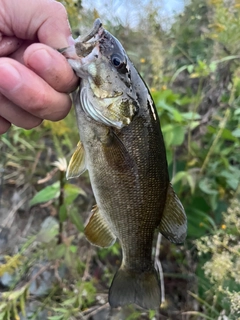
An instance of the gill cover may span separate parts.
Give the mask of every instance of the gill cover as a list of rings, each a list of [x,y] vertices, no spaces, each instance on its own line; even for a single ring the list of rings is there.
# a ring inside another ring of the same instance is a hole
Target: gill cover
[[[83,109],[86,114],[96,121],[101,123],[109,127],[114,127],[118,129],[120,129],[124,126],[122,121],[115,120],[110,118],[110,117],[105,116],[97,107],[97,106],[92,104],[92,103],[88,97],[87,90],[84,86],[80,91],[80,102]]]

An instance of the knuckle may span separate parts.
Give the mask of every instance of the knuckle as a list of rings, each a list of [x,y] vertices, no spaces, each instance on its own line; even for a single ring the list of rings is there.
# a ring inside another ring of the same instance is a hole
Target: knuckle
[[[34,115],[39,116],[40,116],[46,112],[46,108],[47,110],[50,103],[49,102],[49,98],[43,90],[37,92],[36,96],[34,95],[29,95],[27,101],[25,101],[26,106],[28,111]]]

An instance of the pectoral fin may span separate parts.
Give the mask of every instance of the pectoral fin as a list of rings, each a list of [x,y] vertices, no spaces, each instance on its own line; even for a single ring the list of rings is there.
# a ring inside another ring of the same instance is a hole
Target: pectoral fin
[[[93,207],[92,211],[93,213],[87,225],[86,226],[84,231],[86,236],[90,243],[97,246],[102,247],[110,247],[115,242],[116,238],[112,231],[111,230],[103,216],[101,215],[97,206],[97,205]]]
[[[78,142],[77,147],[71,158],[67,169],[66,176],[67,179],[74,178],[79,176],[86,170],[85,153],[82,143],[79,140],[79,144]]]
[[[160,224],[158,228],[159,232],[165,236],[168,240],[174,243],[181,243],[185,240],[187,232],[187,218],[183,207],[179,199],[175,193],[171,184],[169,184],[165,206]]]
[[[127,149],[121,140],[114,131],[110,130],[109,131],[105,138],[101,141],[103,146],[103,150],[107,164],[113,169],[122,173],[130,174],[133,173],[137,173],[137,167],[133,158],[129,153]]]

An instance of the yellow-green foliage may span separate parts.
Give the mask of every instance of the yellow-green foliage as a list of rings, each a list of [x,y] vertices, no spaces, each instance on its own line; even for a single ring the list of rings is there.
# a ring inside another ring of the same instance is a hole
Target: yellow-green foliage
[[[25,307],[26,307],[26,303],[28,296],[28,284],[20,288],[20,289],[8,292],[3,293],[2,296],[0,308],[0,320],[20,320],[19,314],[19,310],[21,310],[21,313],[25,316],[26,316]]]
[[[64,118],[63,120],[56,122],[51,122],[53,121],[46,120],[43,122],[43,126],[51,130],[52,134],[60,137],[66,134],[67,133],[71,132],[71,129],[67,126],[66,121]]]
[[[81,7],[81,0],[57,0],[60,2],[64,5],[67,11],[70,24],[72,28],[76,28],[78,25],[80,17],[79,16],[79,10]]]
[[[13,256],[5,256],[5,264],[0,265],[0,277],[6,272],[8,272],[10,274],[14,272],[23,262],[23,258],[22,255],[18,254],[17,254]]]
[[[240,24],[240,3],[238,0],[234,1],[216,0],[210,0],[209,3],[213,9],[212,22],[209,26],[210,31],[209,36],[222,46],[222,45],[226,47],[227,53],[232,54],[238,54],[239,50],[239,44],[240,36],[239,32]]]

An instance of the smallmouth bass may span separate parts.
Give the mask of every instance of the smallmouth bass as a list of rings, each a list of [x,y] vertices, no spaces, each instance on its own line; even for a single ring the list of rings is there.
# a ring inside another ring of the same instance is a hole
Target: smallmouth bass
[[[100,247],[110,247],[118,237],[122,248],[122,263],[114,277],[109,292],[109,302],[112,307],[133,303],[147,309],[159,308],[161,299],[160,284],[152,256],[152,249],[154,234],[156,229],[173,243],[181,243],[185,240],[187,229],[187,221],[185,212],[181,203],[170,184],[164,143],[159,120],[153,100],[147,87],[127,55],[120,42],[102,27],[101,21],[97,19],[90,33],[81,40],[77,38],[74,46],[58,50],[65,56],[72,67],[81,80],[78,94],[76,95],[75,108],[80,136],[80,141],[70,161],[67,173],[67,178],[77,177],[88,170],[93,192],[97,203],[85,228],[85,234],[88,240],[93,244]]]

